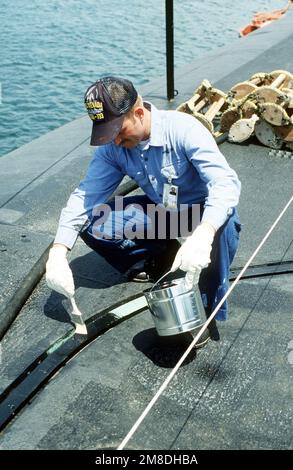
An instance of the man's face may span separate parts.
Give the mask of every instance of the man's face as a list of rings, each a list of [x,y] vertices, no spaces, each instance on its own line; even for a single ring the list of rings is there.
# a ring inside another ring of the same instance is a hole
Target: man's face
[[[135,147],[144,139],[144,135],[145,131],[144,132],[143,122],[140,116],[133,114],[133,116],[124,118],[121,130],[117,136],[114,140],[115,144],[130,149]]]

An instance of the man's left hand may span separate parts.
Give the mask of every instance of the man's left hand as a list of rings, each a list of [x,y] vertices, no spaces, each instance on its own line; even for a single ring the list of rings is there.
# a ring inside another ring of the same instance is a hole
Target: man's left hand
[[[174,260],[171,270],[173,272],[179,268],[182,270],[187,272],[186,277],[186,285],[189,290],[194,285],[198,283],[200,273],[203,268],[207,267],[211,260],[210,255],[212,248],[212,243],[216,232],[212,225],[206,222],[202,222],[195,230],[192,235],[188,237],[178,251]]]

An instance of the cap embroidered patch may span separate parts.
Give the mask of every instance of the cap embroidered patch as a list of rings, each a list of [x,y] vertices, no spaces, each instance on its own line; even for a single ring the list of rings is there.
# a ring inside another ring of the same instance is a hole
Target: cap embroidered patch
[[[86,102],[85,105],[87,109],[89,116],[92,119],[90,120],[97,121],[104,120],[105,118],[104,114],[103,103],[100,101],[94,101],[92,102]]]

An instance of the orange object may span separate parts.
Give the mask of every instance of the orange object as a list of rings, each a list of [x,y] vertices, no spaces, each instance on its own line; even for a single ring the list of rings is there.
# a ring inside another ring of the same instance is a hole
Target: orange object
[[[281,9],[275,10],[271,12],[260,12],[255,14],[250,24],[247,25],[239,31],[239,35],[242,37],[247,35],[255,30],[263,27],[269,24],[273,21],[278,19],[287,12],[293,0],[288,0],[288,2],[287,6]]]

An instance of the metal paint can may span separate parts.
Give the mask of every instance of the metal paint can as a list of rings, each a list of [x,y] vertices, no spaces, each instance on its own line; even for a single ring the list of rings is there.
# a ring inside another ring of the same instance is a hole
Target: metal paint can
[[[185,277],[165,282],[148,291],[145,295],[157,331],[160,336],[166,336],[178,334],[192,330],[201,326],[206,320],[206,316],[200,293],[198,286],[195,286],[191,289],[187,289],[185,283]]]

